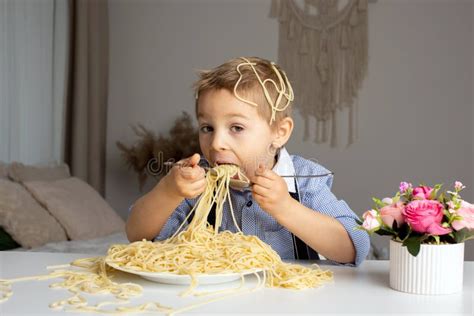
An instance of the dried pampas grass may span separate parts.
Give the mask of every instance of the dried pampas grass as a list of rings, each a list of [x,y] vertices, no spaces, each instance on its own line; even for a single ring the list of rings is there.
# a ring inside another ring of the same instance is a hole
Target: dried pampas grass
[[[133,145],[128,146],[118,140],[116,143],[128,168],[134,170],[138,175],[139,190],[142,190],[149,176],[157,180],[164,176],[166,170],[162,163],[166,161],[176,161],[190,156],[195,153],[200,153],[198,134],[198,129],[193,125],[191,117],[187,112],[183,112],[181,116],[176,119],[174,126],[170,129],[168,137],[161,135],[157,136],[151,131],[141,124],[131,127],[139,139]],[[154,162],[154,172],[150,172],[150,162]]]

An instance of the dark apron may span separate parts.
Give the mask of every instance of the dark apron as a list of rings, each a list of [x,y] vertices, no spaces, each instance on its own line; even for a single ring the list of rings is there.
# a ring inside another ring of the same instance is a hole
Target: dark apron
[[[300,238],[295,235],[291,233],[293,241],[295,259],[300,260],[318,260],[320,259],[318,253],[315,251],[301,240]],[[290,196],[294,199],[300,202],[300,199],[297,184],[295,178],[295,186],[296,192],[289,192]]]

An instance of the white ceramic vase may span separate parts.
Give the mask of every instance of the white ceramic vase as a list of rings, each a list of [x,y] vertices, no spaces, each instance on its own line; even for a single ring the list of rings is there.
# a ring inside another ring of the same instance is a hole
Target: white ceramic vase
[[[464,243],[439,245],[426,245],[422,244],[419,254],[415,257],[408,252],[407,247],[403,247],[402,243],[390,240],[390,287],[398,291],[416,294],[435,295],[452,294],[462,291],[463,281]]]

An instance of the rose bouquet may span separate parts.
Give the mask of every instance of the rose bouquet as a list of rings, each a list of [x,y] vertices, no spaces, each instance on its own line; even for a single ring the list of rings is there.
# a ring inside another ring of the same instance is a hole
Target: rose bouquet
[[[373,198],[375,204],[374,208],[365,212],[362,217],[359,228],[365,230],[370,234],[389,235],[396,241],[402,242],[411,255],[415,256],[419,253],[421,244],[446,244],[461,243],[468,239],[474,238],[474,205],[462,200],[459,192],[466,187],[457,180],[454,185],[454,190],[441,192],[442,185],[438,184],[433,187],[423,186],[413,187],[411,183],[401,182],[399,190],[394,197],[381,199]]]

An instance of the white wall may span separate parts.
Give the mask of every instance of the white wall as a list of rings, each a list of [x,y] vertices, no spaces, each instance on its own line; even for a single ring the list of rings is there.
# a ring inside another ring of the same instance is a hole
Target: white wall
[[[369,6],[369,74],[360,93],[359,104],[359,141],[348,148],[341,147],[334,149],[302,140],[302,119],[295,114],[296,130],[288,146],[291,152],[315,159],[336,172],[334,192],[360,214],[371,206],[371,197],[393,194],[401,180],[431,183],[442,182],[449,186],[456,178],[469,186],[464,193],[464,199],[474,201],[473,78],[473,1],[411,0],[380,0]],[[135,174],[126,170],[115,144],[118,139],[129,144],[136,139],[128,126],[139,122],[157,132],[166,133],[183,109],[193,114],[193,95],[190,87],[195,79],[194,69],[214,67],[232,57],[255,55],[277,60],[277,21],[267,18],[270,1],[232,0],[220,1],[164,0],[146,1],[110,0],[111,47],[107,159],[107,199],[121,215],[126,216],[128,206],[140,195]],[[466,259],[474,260],[474,242],[469,242]],[[375,243],[382,245],[388,244],[388,239],[375,237]]]

